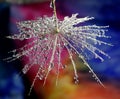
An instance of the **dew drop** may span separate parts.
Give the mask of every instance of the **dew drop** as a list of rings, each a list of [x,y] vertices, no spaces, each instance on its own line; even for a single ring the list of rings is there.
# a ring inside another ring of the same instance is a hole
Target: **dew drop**
[[[47,60],[48,59],[45,55],[45,60]]]
[[[77,80],[79,79],[75,80],[75,84],[79,84],[79,80]]]
[[[99,82],[99,80],[96,81]]]
[[[96,76],[95,79],[96,80],[97,80]]]
[[[14,55],[13,53],[12,57],[16,57],[15,53]]]
[[[54,63],[50,63],[50,68],[53,68],[54,67]]]
[[[43,76],[41,75],[42,76],[38,76],[39,80],[43,80]]]
[[[64,46],[66,46],[66,43],[64,43]]]
[[[91,73],[91,71],[88,72]]]
[[[63,64],[62,69],[64,69],[68,66],[64,65]]]

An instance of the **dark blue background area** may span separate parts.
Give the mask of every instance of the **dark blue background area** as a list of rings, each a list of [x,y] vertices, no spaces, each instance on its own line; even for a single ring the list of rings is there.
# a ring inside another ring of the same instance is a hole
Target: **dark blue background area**
[[[84,16],[94,17],[95,19],[90,21],[83,24],[83,25],[87,24],[85,25],[91,24],[91,25],[95,24],[99,26],[100,25],[106,26],[110,25],[109,26],[108,30],[106,34],[107,35],[112,37],[108,39],[103,39],[103,41],[113,44],[115,46],[106,46],[108,45],[96,46],[106,52],[111,58],[110,59],[106,57],[103,56],[105,60],[104,62],[99,62],[101,61],[92,58],[91,60],[88,60],[89,63],[93,69],[96,73],[102,75],[107,78],[113,80],[120,80],[120,0],[58,0],[58,3],[61,3],[61,5],[59,5],[59,9],[61,9],[61,13],[65,14],[66,15],[71,16],[71,14],[78,13],[79,13],[79,16],[77,17],[86,17]]]
[[[109,39],[104,39],[105,42],[112,43],[114,46],[111,47],[106,45],[102,45],[100,48],[107,53],[112,58],[110,59],[109,59],[105,57],[105,61],[104,62],[100,62],[100,61],[94,59],[90,60],[89,61],[89,62],[93,69],[94,70],[99,73],[103,75],[108,78],[115,79],[120,79],[120,1],[118,0],[64,0],[65,9],[67,9],[64,11],[68,11],[68,15],[71,15],[73,13],[79,13],[79,17],[91,16],[96,18],[95,19],[95,20],[90,21],[89,25],[90,24],[103,25],[109,25],[108,32],[105,34],[111,36],[111,38]],[[99,49],[99,46],[98,47]]]
[[[74,0],[76,1],[72,0],[64,0],[64,1],[62,0],[61,2],[64,2],[65,12],[66,10],[69,14],[69,15],[73,13],[79,13],[79,15],[80,17],[91,16],[95,17],[96,21],[95,19],[95,23],[101,24],[105,24],[110,26],[113,30],[114,29],[120,30],[119,25],[120,27],[120,8],[119,4],[120,6],[120,1],[118,0]]]

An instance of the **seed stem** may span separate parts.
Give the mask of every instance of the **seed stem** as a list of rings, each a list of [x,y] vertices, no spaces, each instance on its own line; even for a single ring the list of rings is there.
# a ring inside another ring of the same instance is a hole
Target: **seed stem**
[[[56,31],[57,34],[59,32],[58,25],[58,20],[57,15],[55,2],[57,0],[53,0],[51,1],[53,9],[53,13],[55,17],[55,21]]]

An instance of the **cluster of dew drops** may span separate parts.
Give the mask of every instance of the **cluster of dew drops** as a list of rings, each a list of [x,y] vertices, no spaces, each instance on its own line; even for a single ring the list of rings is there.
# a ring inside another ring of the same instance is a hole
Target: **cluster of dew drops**
[[[54,15],[50,17],[46,16],[41,17],[34,20],[22,21],[17,23],[18,31],[19,29],[19,34],[15,34],[10,36],[7,36],[7,38],[15,40],[21,40],[19,41],[30,40],[27,44],[23,45],[23,47],[16,49],[13,50],[9,52],[13,54],[12,56],[5,59],[9,62],[13,61],[22,57],[25,56],[29,58],[29,62],[27,63],[26,64],[22,70],[22,71],[25,75],[31,68],[34,64],[38,64],[39,68],[32,83],[30,90],[30,93],[38,77],[40,80],[44,80],[44,86],[46,82],[46,80],[50,72],[54,69],[56,70],[57,78],[58,80],[60,69],[61,69],[66,65],[61,62],[62,57],[64,57],[64,55],[62,55],[62,51],[66,50],[69,56],[72,65],[74,70],[74,75],[75,83],[79,83],[78,76],[76,66],[73,56],[73,53],[76,53],[83,62],[89,69],[93,76],[96,80],[99,83],[103,86],[104,86],[86,60],[84,54],[84,49],[86,49],[91,52],[94,56],[102,61],[104,61],[104,60],[100,54],[105,55],[103,56],[110,57],[105,52],[96,47],[96,45],[100,45],[102,44],[110,46],[112,46],[113,45],[98,39],[101,38],[109,38],[109,36],[106,36],[106,28],[108,28],[108,26],[103,26],[91,25],[81,26],[80,24],[84,22],[87,21],[94,19],[94,17],[90,17],[78,18],[78,14],[72,14],[72,16],[71,17],[67,16],[62,20],[59,19]],[[56,27],[56,23],[57,25],[57,30]]]

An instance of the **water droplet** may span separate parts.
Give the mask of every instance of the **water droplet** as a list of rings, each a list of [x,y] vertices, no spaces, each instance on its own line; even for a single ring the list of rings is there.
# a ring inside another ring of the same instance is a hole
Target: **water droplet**
[[[55,7],[54,6],[52,1],[51,0],[50,7],[51,8]]]
[[[41,80],[44,78],[40,77],[38,78]]]
[[[64,46],[66,46],[66,43],[64,43]]]
[[[78,75],[74,76],[74,79],[77,80],[78,80]]]
[[[90,74],[92,71],[89,71]]]
[[[50,63],[50,67],[53,68],[54,67],[54,63]]]
[[[13,57],[17,56],[13,54],[12,57]]]
[[[81,58],[81,55],[79,55],[79,58]]]
[[[100,82],[98,79],[97,82]]]
[[[79,80],[77,80],[79,79],[75,80],[75,84],[79,84]]]
[[[95,77],[95,80],[99,79]]]
[[[41,73],[40,76],[38,75],[39,80],[43,80],[44,77]]]
[[[49,39],[45,38],[43,39],[47,41]]]
[[[56,44],[59,46],[60,46],[60,44]]]
[[[48,59],[45,55],[45,60],[47,60]]]
[[[64,69],[68,66],[64,65],[63,64],[62,69]]]
[[[76,54],[77,54],[77,52],[73,52]]]

